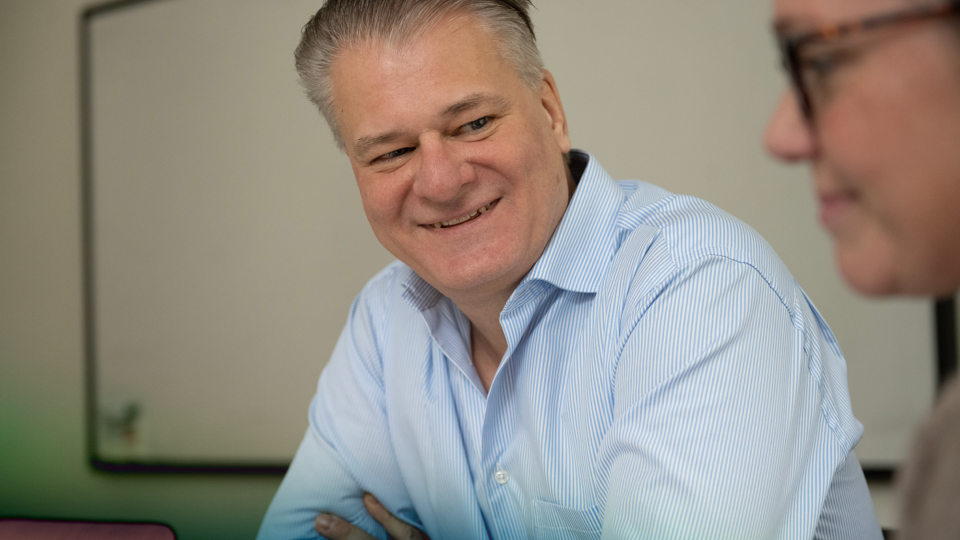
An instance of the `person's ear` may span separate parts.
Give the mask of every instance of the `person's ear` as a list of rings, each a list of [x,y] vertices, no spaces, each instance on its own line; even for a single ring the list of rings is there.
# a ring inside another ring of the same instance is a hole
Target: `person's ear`
[[[544,69],[540,85],[540,96],[541,104],[548,118],[557,143],[560,148],[562,153],[568,153],[571,148],[567,121],[555,80],[549,70]]]

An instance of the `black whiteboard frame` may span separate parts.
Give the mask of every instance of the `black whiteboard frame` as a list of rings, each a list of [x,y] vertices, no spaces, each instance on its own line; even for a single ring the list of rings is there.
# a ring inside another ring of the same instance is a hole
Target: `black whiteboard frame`
[[[136,460],[118,462],[105,459],[99,453],[98,428],[99,415],[97,395],[97,342],[96,299],[95,222],[93,154],[93,96],[91,34],[91,24],[98,16],[161,1],[175,0],[115,0],[83,9],[80,19],[79,40],[81,135],[82,221],[84,324],[86,387],[86,451],[88,462],[93,469],[105,473],[208,475],[259,475],[273,476],[286,474],[290,463],[241,462],[237,463]]]
[[[957,351],[958,347],[956,313],[956,297],[950,297],[943,299],[937,300],[934,307],[935,311],[937,365],[937,384],[939,390],[950,378],[956,374],[958,363]]]

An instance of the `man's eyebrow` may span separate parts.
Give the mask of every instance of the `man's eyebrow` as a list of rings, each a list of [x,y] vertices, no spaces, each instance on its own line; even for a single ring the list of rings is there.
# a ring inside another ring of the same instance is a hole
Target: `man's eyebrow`
[[[507,100],[500,96],[480,93],[470,95],[443,109],[439,116],[443,118],[449,118],[470,110],[487,104],[500,109],[505,108]],[[373,136],[358,138],[354,145],[354,151],[356,155],[361,157],[373,147],[391,142],[402,137],[402,133],[398,131],[393,131]]]
[[[504,97],[480,93],[476,93],[468,96],[449,106],[442,111],[440,115],[443,119],[455,116],[461,113],[478,107],[487,104],[500,108],[504,108],[507,102]]]
[[[369,137],[362,137],[357,140],[354,146],[354,150],[356,155],[361,157],[373,147],[391,142],[396,139],[400,138],[402,134],[397,131],[395,131]]]

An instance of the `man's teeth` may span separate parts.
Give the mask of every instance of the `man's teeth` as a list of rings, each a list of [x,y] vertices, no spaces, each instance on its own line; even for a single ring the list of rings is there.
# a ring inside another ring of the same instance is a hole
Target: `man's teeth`
[[[432,225],[435,229],[439,229],[443,227],[447,227],[459,224],[467,221],[475,217],[479,214],[481,214],[489,210],[490,204],[484,206],[469,214],[460,218],[444,222],[438,222]]]

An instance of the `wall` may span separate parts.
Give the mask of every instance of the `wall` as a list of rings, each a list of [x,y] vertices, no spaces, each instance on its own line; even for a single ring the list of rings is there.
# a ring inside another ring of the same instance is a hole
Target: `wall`
[[[83,347],[82,329],[78,81],[78,22],[83,3],[79,0],[1,0],[0,5],[0,515],[97,519],[154,520],[173,524],[181,539],[252,538],[280,478],[238,478],[111,476],[93,472],[85,462]]]

